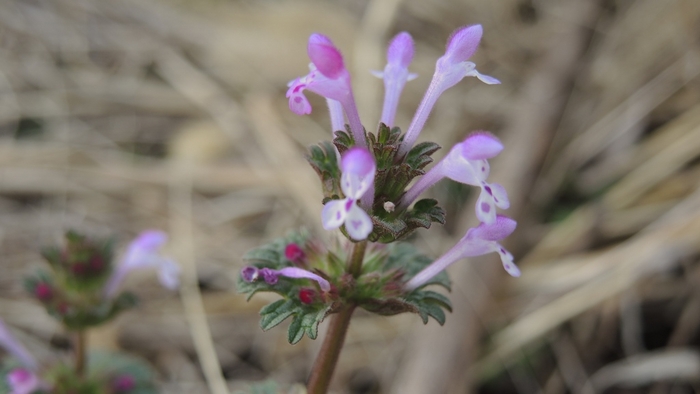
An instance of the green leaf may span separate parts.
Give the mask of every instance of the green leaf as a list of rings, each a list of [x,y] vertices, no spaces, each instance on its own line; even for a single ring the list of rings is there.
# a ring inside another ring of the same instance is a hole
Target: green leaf
[[[438,144],[431,142],[423,142],[414,146],[409,152],[406,157],[405,162],[415,169],[421,169],[433,161],[431,155],[441,148]]]
[[[295,344],[299,342],[303,338],[304,334],[304,329],[302,325],[303,317],[298,314],[296,314],[288,328],[288,342],[291,344]]]
[[[293,300],[279,300],[262,308],[260,312],[261,318],[260,325],[263,331],[266,331],[278,325],[295,312],[294,308],[295,306]]]

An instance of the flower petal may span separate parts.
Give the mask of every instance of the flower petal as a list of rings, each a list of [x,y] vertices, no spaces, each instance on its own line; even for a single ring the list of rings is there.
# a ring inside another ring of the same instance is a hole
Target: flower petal
[[[498,253],[501,259],[503,266],[507,273],[514,277],[520,277],[521,273],[518,267],[514,263],[512,254],[499,245]]]
[[[169,259],[163,259],[160,265],[159,272],[159,280],[162,285],[168,289],[173,290],[177,289],[180,283],[180,267],[173,261]]]
[[[474,70],[471,75],[476,77],[481,81],[489,85],[501,84],[500,80],[499,80],[495,78],[494,77],[479,73],[478,71]]]
[[[481,131],[478,131],[468,136],[464,141],[460,143],[462,151],[462,155],[465,159],[472,160],[489,159],[494,157],[500,153],[504,148],[499,139],[489,133]]]
[[[345,207],[349,199],[344,199],[340,200],[336,200],[328,201],[324,206],[322,213],[322,224],[325,230],[330,230],[338,228],[343,224],[346,219],[347,211]]]
[[[376,169],[376,165],[373,157],[366,149],[354,147],[347,151],[343,156],[341,160],[341,188],[346,197],[355,200],[360,199],[373,185]]]
[[[310,279],[316,281],[324,292],[330,291],[330,283],[325,279],[318,275],[306,270],[300,268],[294,267],[286,267],[276,271],[281,275],[292,278],[299,278]]]
[[[463,62],[467,60],[474,54],[478,47],[484,30],[480,24],[462,27],[454,31],[448,40],[447,47],[445,55],[454,63]]]
[[[453,147],[449,153],[439,164],[444,176],[449,178],[457,182],[475,186],[481,185],[481,176],[484,172],[488,176],[488,164],[484,165],[485,162],[471,162],[462,156],[462,149],[460,144],[458,144]],[[479,167],[475,169],[474,164]]]
[[[492,191],[492,193],[496,206],[502,209],[508,209],[510,205],[506,189],[498,183],[493,183],[489,185]]]
[[[492,196],[482,187],[479,197],[476,203],[475,209],[476,215],[480,222],[484,223],[489,224],[495,223],[496,219],[496,208]]]
[[[406,32],[401,32],[395,36],[388,47],[387,56],[388,63],[396,64],[406,68],[408,67],[412,60],[414,55],[414,45],[413,40],[410,34]]]
[[[329,38],[323,35],[315,33],[310,36],[307,49],[309,57],[318,70],[327,77],[333,79],[337,79],[346,71],[343,60],[342,55]]]
[[[353,204],[348,213],[345,222],[345,228],[349,236],[356,241],[364,240],[372,232],[373,226],[371,219],[367,213],[355,204]]]
[[[499,241],[509,236],[517,227],[517,222],[509,217],[502,215],[497,215],[493,223],[490,224],[486,223],[482,223],[478,226],[471,229],[467,235],[472,240],[479,239],[489,241]]]

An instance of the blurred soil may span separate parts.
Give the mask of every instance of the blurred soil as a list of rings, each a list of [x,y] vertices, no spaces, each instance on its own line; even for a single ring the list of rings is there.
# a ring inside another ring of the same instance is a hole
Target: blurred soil
[[[173,236],[168,252],[184,266],[184,285],[180,295],[162,290],[151,273],[130,279],[129,285],[143,300],[140,306],[89,337],[91,346],[123,350],[148,360],[158,371],[163,393],[202,393],[244,389],[249,382],[271,378],[283,383],[303,382],[319,343],[305,339],[296,346],[287,345],[285,328],[260,332],[257,311],[269,298],[258,295],[247,304],[234,287],[243,252],[301,226],[320,233],[320,188],[303,158],[306,146],[331,137],[322,99],[311,97],[316,109],[310,117],[295,117],[286,107],[286,83],[307,71],[306,38],[314,30],[329,35],[344,52],[365,125],[371,129],[380,113],[382,86],[367,70],[383,68],[385,45],[397,31],[408,30],[416,40],[416,56],[411,69],[421,76],[406,87],[396,123],[407,127],[451,31],[464,24],[482,23],[486,34],[474,60],[481,72],[499,78],[503,85],[487,86],[469,78],[443,95],[421,137],[448,147],[474,129],[490,130],[504,141],[507,150],[493,162],[493,179],[507,187],[519,228],[507,242],[524,274],[518,280],[508,277],[493,259],[481,259],[451,267],[455,311],[444,328],[432,322],[425,328],[417,316],[379,317],[357,313],[333,384],[336,393],[693,393],[700,392],[700,8],[698,0],[374,0],[370,1],[272,0],[3,0],[0,7],[0,315],[35,355],[68,354],[66,334],[22,291],[21,278],[42,266],[40,247],[59,242],[64,229],[117,238],[122,246],[143,228],[162,228]],[[430,192],[450,210],[446,227],[418,233],[412,241],[436,257],[475,223],[467,189],[445,182]]]

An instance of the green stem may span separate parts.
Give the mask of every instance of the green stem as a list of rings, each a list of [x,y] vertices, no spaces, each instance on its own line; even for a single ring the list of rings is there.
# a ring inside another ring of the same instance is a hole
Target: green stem
[[[347,264],[347,272],[353,275],[354,279],[360,276],[362,270],[362,266],[364,259],[366,249],[367,245],[367,241],[365,240],[355,244]]]
[[[332,316],[325,337],[318,355],[314,363],[307,385],[307,390],[308,394],[326,394],[328,389],[343,346],[350,322],[351,317],[357,305],[351,303],[346,305],[336,314]],[[356,278],[360,275],[367,245],[367,240],[355,244],[348,261],[346,271]]]
[[[76,332],[76,338],[74,352],[75,350],[75,369],[76,375],[82,378],[85,374],[86,358],[86,330],[80,330]]]

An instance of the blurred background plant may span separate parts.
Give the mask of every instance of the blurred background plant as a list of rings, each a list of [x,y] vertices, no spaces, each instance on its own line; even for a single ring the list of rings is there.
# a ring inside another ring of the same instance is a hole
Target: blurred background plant
[[[101,237],[118,233],[123,240],[148,227],[167,228],[172,236],[172,257],[184,266],[180,300],[159,287],[151,277],[129,277],[129,286],[145,303],[87,337],[91,347],[126,351],[151,361],[163,393],[199,393],[244,390],[250,381],[272,378],[281,383],[303,382],[318,345],[305,339],[295,346],[286,345],[286,330],[259,331],[257,310],[271,300],[256,299],[247,304],[233,287],[244,252],[302,225],[321,235],[317,181],[302,157],[307,146],[329,137],[325,110],[300,118],[287,111],[286,83],[307,66],[305,44],[310,32],[323,32],[344,50],[362,119],[371,126],[381,110],[382,82],[368,72],[383,68],[386,42],[398,31],[409,31],[417,41],[412,71],[420,76],[406,87],[396,124],[407,125],[430,79],[435,59],[443,53],[445,37],[458,26],[480,22],[486,33],[474,61],[503,83],[497,87],[463,83],[449,90],[438,103],[421,137],[450,146],[474,128],[490,130],[502,140],[508,153],[493,163],[492,176],[509,189],[511,215],[520,223],[507,245],[524,273],[518,281],[507,278],[497,262],[460,264],[450,268],[454,285],[450,297],[456,307],[445,326],[416,324],[412,315],[378,319],[359,312],[351,327],[333,387],[338,393],[485,393],[700,392],[698,259],[700,248],[700,46],[700,3],[694,0],[412,0],[336,1],[151,0],[11,0],[0,2],[0,293],[0,316],[36,358],[69,351],[66,333],[22,290],[22,278],[41,266],[40,247],[56,243],[66,228]],[[413,242],[434,258],[449,247],[473,224],[473,202],[465,201],[466,188],[445,180],[431,191],[454,218],[443,228],[416,234]],[[313,105],[322,106],[320,98],[309,96]]]

